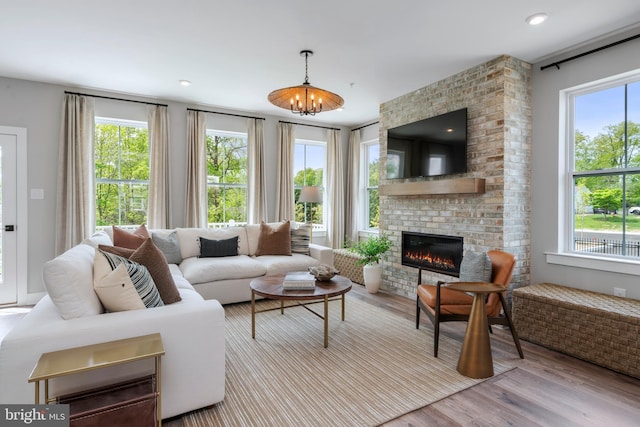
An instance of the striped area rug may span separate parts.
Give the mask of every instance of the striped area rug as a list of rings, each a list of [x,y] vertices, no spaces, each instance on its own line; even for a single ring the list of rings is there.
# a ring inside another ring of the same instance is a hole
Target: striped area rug
[[[250,303],[226,306],[226,395],[224,401],[212,407],[187,414],[180,418],[180,426],[372,426],[389,420],[481,382],[461,375],[455,370],[461,343],[441,335],[438,359],[432,356],[432,329],[426,326],[416,331],[414,322],[346,295],[346,321],[340,321],[340,302],[330,302],[329,347],[323,348],[323,321],[301,307],[286,309],[284,316],[277,310],[256,315],[256,340],[251,339]],[[512,368],[519,360],[515,354],[512,359],[493,361],[496,375]],[[274,306],[274,301],[258,301],[258,309]],[[311,306],[321,314],[322,304]]]

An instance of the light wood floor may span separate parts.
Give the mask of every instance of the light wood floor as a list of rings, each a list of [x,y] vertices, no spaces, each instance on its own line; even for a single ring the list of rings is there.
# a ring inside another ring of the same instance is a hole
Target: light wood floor
[[[521,341],[525,357],[515,369],[492,378],[480,384],[386,423],[384,427],[443,426],[591,426],[604,427],[640,426],[640,380],[562,354],[525,341]],[[415,300],[383,293],[369,294],[360,285],[355,285],[350,294],[403,316],[415,327]],[[492,350],[496,355],[502,352],[517,353],[509,331],[494,327],[491,338]],[[441,334],[462,341],[466,326],[464,322],[441,323]],[[428,318],[422,314],[420,328],[428,335],[434,331]],[[425,354],[432,355],[432,348],[425,348]]]
[[[640,426],[640,380],[522,341],[522,345],[525,356],[517,368],[492,378],[480,384],[386,423],[384,427],[461,426],[560,426],[635,427]],[[408,327],[415,327],[415,300],[385,293],[369,294],[362,286],[355,284],[350,295],[384,308],[406,318]],[[491,338],[493,354],[508,352],[513,355],[516,351],[508,330],[495,328]],[[5,309],[0,309],[0,338],[25,314],[11,313]],[[466,324],[454,322],[441,325],[441,333],[462,342]],[[433,333],[430,321],[423,314],[420,328],[427,334]],[[171,420],[175,426],[181,425],[180,417]],[[431,355],[433,350],[425,345],[425,355]]]

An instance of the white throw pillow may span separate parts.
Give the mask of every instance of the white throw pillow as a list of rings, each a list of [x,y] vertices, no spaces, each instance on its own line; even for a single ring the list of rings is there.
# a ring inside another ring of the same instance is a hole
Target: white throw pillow
[[[43,267],[43,281],[46,289],[61,316],[65,319],[101,314],[104,310],[102,305],[93,287],[93,263],[95,248],[85,244],[79,244],[53,259],[45,263]]]
[[[115,270],[109,272],[107,275],[100,278],[95,278],[94,283],[94,288],[100,300],[107,311],[114,312],[131,310],[144,309],[145,306],[140,296],[134,286],[130,278],[125,264],[119,264]]]

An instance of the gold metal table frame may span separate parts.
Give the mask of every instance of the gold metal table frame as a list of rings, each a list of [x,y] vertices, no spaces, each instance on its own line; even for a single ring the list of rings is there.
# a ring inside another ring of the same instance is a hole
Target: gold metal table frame
[[[481,282],[451,282],[444,285],[449,289],[464,292],[473,293],[474,295],[472,306],[461,350],[457,367],[458,372],[470,378],[487,378],[494,375],[492,355],[485,304],[485,294],[492,293],[504,292],[507,288],[497,284]]]
[[[345,294],[351,289],[352,285],[351,281],[347,278],[340,276],[334,276],[331,281],[321,282],[317,281],[315,289],[311,290],[284,290],[282,286],[284,275],[273,275],[259,278],[252,280],[250,284],[251,290],[251,312],[252,338],[255,339],[255,315],[258,313],[279,310],[283,315],[286,308],[297,307],[302,307],[320,318],[324,320],[324,347],[328,348],[328,324],[329,320],[328,305],[329,301],[341,300],[341,320],[345,321]],[[280,306],[261,310],[256,310],[256,303],[255,298],[257,294],[267,299],[276,300],[280,301]],[[324,303],[323,315],[306,306],[313,304]],[[285,301],[292,301],[292,304],[285,305]]]
[[[55,397],[49,397],[49,380],[55,378],[136,361],[145,359],[154,358],[156,405],[157,422],[160,427],[162,423],[161,398],[161,358],[165,353],[160,333],[148,335],[56,351],[42,354],[28,379],[28,383],[35,382],[35,405],[40,403],[40,381],[44,381],[44,402],[47,404],[55,401]]]

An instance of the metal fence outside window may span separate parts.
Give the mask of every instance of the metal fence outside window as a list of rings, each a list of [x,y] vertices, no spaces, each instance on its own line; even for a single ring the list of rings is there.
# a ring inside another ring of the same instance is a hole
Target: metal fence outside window
[[[604,239],[583,239],[575,238],[574,243],[575,251],[607,254],[634,257],[640,257],[640,241],[626,241],[623,245],[623,240]],[[626,246],[625,250],[623,252],[623,246]]]

